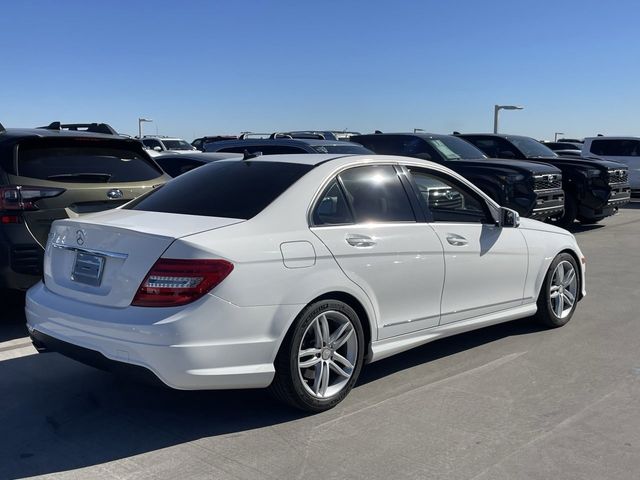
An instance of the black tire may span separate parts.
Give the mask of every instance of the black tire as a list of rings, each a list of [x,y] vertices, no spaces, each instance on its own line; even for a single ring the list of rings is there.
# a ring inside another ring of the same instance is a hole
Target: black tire
[[[578,217],[578,221],[582,224],[596,224],[603,220],[605,218],[598,218]]]
[[[365,346],[363,329],[357,313],[347,304],[338,300],[326,299],[308,305],[300,314],[290,329],[285,338],[276,357],[275,366],[276,373],[273,382],[269,388],[271,392],[277,399],[297,408],[309,412],[321,412],[332,408],[343,400],[350,391],[357,380],[363,364]],[[298,353],[308,328],[316,318],[326,312],[337,312],[347,317],[352,324],[357,343],[357,354],[352,371],[351,376],[341,390],[334,395],[326,398],[319,398],[309,393],[304,384],[298,369]]]
[[[574,223],[576,219],[578,211],[578,204],[576,199],[573,195],[569,194],[565,194],[564,212],[562,216],[549,222],[560,227],[565,228],[571,227]]]
[[[534,318],[540,323],[548,327],[555,328],[560,327],[568,323],[575,311],[578,301],[580,290],[580,270],[573,256],[567,253],[561,253],[555,257],[548,270],[540,291],[537,302],[537,312]],[[551,296],[551,289],[554,273],[559,264],[563,262],[569,262],[573,267],[577,280],[577,286],[575,294],[575,300],[570,311],[561,317],[557,315],[553,308]]]

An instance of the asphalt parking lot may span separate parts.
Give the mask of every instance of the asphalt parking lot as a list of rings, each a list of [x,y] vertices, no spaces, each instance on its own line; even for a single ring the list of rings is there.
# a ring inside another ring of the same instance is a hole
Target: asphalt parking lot
[[[587,260],[587,296],[566,328],[545,331],[525,319],[435,342],[368,366],[353,392],[334,410],[310,416],[283,407],[261,391],[215,392],[183,392],[157,389],[126,382],[53,353],[38,355],[27,340],[20,305],[4,305],[0,317],[0,479],[38,476],[75,479],[273,478],[372,479],[408,478],[485,479],[637,479],[640,469],[640,325],[637,305],[640,298],[640,201],[636,200],[601,226],[577,227],[575,233]]]

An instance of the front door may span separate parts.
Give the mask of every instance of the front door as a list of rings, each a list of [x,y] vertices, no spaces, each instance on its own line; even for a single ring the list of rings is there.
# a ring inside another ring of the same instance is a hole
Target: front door
[[[441,308],[441,324],[454,322],[522,305],[528,265],[528,250],[523,236],[517,228],[505,228],[496,226],[484,199],[462,183],[426,170],[410,167],[410,171],[430,215],[430,224],[443,245],[446,271]]]

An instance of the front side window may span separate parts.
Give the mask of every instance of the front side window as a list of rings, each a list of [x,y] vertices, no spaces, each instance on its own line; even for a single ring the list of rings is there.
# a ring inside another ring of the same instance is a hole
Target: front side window
[[[394,167],[390,165],[380,165],[378,166],[366,166],[352,168],[340,174],[339,177],[344,187],[345,193],[353,211],[356,223],[379,222],[415,222],[415,216],[408,197]]]
[[[333,180],[322,195],[315,209],[313,216],[313,222],[315,226],[324,225],[341,225],[353,223],[353,218],[346,200],[337,181]]]
[[[164,145],[167,150],[193,150],[193,146],[183,140],[163,140]]]
[[[152,149],[156,147],[162,148],[161,147],[161,145],[159,141],[150,139],[146,139],[148,140],[143,140],[142,143],[147,147]]]
[[[490,218],[486,205],[476,194],[457,182],[452,181],[443,177],[434,175],[418,168],[408,167],[411,173],[420,194],[420,200],[434,222],[470,223],[490,223]]]

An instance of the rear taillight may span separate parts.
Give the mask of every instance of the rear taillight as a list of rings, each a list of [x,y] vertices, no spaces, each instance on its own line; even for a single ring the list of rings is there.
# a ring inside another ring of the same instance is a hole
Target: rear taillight
[[[38,208],[35,203],[39,200],[46,198],[50,198],[55,197],[65,192],[65,189],[59,188],[31,186],[12,186],[0,187],[0,210],[37,210]]]
[[[223,281],[233,270],[233,264],[225,260],[217,259],[213,260],[191,259],[187,260],[181,259],[167,259],[161,258],[153,266],[140,286],[131,304],[135,306],[156,307],[166,307],[184,305],[197,300]]]

